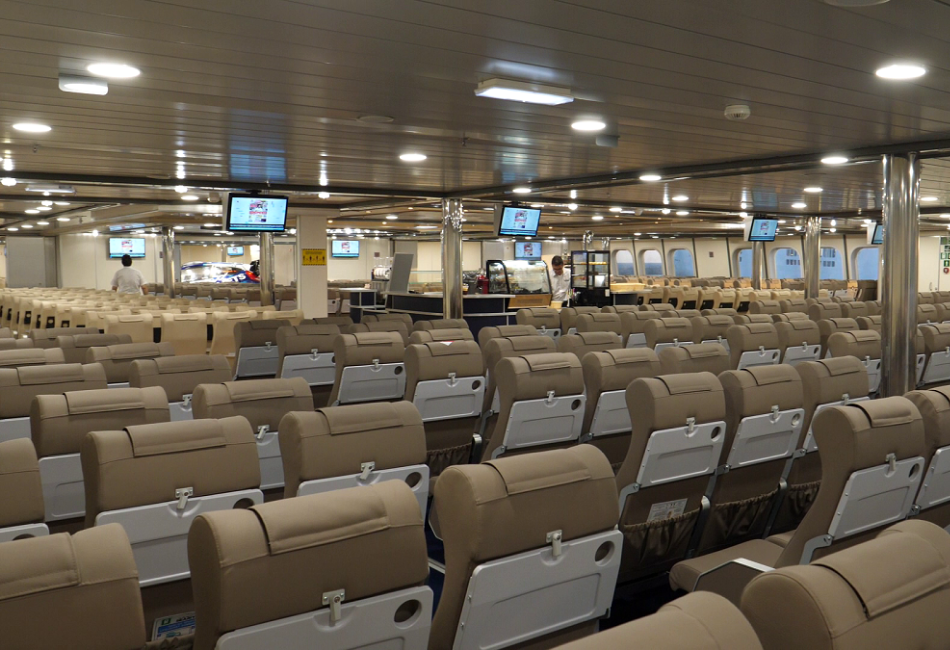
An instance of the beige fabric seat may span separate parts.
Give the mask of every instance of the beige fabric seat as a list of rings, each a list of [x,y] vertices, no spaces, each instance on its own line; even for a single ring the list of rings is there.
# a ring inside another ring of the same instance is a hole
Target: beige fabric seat
[[[656,613],[572,643],[561,646],[560,650],[763,650],[755,631],[736,606],[720,596],[707,592],[698,592],[685,596],[665,605]]]
[[[733,317],[734,323],[740,325],[757,323],[772,324],[774,323],[774,315],[766,314],[762,314],[740,313]]]
[[[158,387],[143,388],[123,388],[71,391],[58,394],[36,395],[30,410],[31,435],[37,452],[43,489],[47,522],[77,518],[84,516],[84,476],[79,456],[85,435],[91,431],[116,429],[126,426],[168,422],[170,417],[167,399],[163,390]]]
[[[151,313],[133,315],[106,315],[104,331],[106,335],[120,335],[125,334],[131,337],[131,343],[147,343],[154,342],[154,318]]]
[[[484,352],[489,341],[495,338],[509,338],[525,336],[537,336],[540,334],[537,329],[529,325],[505,325],[501,326],[491,326],[480,328],[477,339],[480,347]]]
[[[208,315],[204,313],[166,314],[161,315],[162,323],[162,341],[171,343],[177,355],[206,354],[208,347]]]
[[[84,327],[69,327],[67,328],[52,328],[40,330],[35,330],[30,333],[30,340],[32,340],[35,348],[47,348],[58,347],[58,336],[72,336],[99,332],[96,330],[90,330]]]
[[[49,528],[44,524],[45,512],[42,486],[37,456],[32,442],[27,439],[16,439],[0,443],[0,494],[6,495],[0,502],[0,544],[14,540],[45,536],[49,534]]]
[[[841,305],[842,316],[846,318],[851,318],[857,320],[858,318],[871,316],[867,305],[863,302],[851,301],[853,302],[842,302]]]
[[[209,354],[226,356],[233,367],[235,360],[235,347],[234,328],[238,323],[251,321],[257,319],[257,311],[243,311],[239,312],[216,312],[212,314],[213,335]]]
[[[915,501],[915,509],[919,517],[945,528],[950,525],[950,502],[947,486],[944,480],[937,478],[945,475],[945,469],[950,453],[950,386],[942,386],[934,389],[911,391],[905,395],[918,409],[923,419],[927,448],[924,456],[927,470],[925,476],[931,477],[922,484]]]
[[[460,319],[436,319],[416,321],[413,325],[412,332],[439,329],[470,329],[467,321],[464,318]]]
[[[933,650],[950,647],[950,621],[945,614],[950,604],[950,536],[938,527],[923,521],[906,521],[885,530],[874,540],[820,559],[807,566],[791,566],[753,578],[742,596],[741,608],[766,650],[866,650],[872,648],[911,648]]]
[[[426,453],[425,462],[433,479],[451,465],[470,462],[476,442],[474,434],[482,413],[487,382],[484,372],[482,352],[474,340],[459,340],[452,342],[435,342],[409,345],[405,355],[406,383],[405,401],[414,405],[424,424]],[[426,333],[437,333],[441,330],[430,330]]]
[[[752,323],[742,325],[735,325],[727,330],[727,338],[729,343],[730,361],[733,369],[741,370],[750,367],[779,364],[781,357],[778,335],[775,326],[770,322]]]
[[[751,314],[766,314],[770,315],[783,313],[779,302],[775,300],[766,300],[757,300],[750,303],[748,312]]]
[[[806,313],[798,312],[788,312],[790,313],[772,314],[772,319],[773,323],[797,321],[809,321],[811,322]]]
[[[12,650],[67,648],[71,650],[139,650],[146,642],[145,624],[136,566],[126,534],[120,526],[114,525],[79,532],[74,535],[61,534],[0,544],[0,627],[4,648]]]
[[[641,377],[654,377],[660,374],[660,363],[655,352],[648,348],[632,349],[614,349],[586,354],[581,361],[587,398],[585,408],[582,441],[594,445],[604,453],[615,470],[619,469],[625,458],[630,445],[631,427],[630,413],[626,403],[626,388],[634,380]]]
[[[84,361],[88,363],[98,363],[102,365],[105,371],[107,379],[111,387],[129,386],[129,375],[132,362],[138,359],[151,359],[174,356],[174,349],[170,343],[132,343],[98,347],[91,347],[86,349],[86,355]]]
[[[433,624],[429,649],[505,647],[553,648],[596,631],[597,621],[611,605],[620,559],[621,534],[617,530],[617,494],[611,467],[602,453],[587,444],[572,448],[505,458],[484,464],[449,467],[436,484],[433,507],[445,547],[446,568],[443,592]],[[557,609],[536,608],[538,602],[559,602]],[[577,589],[578,584],[590,584],[590,589]]]
[[[821,339],[822,351],[822,358],[826,357],[830,354],[828,348],[828,340],[831,335],[837,332],[846,332],[855,331],[860,329],[855,319],[835,318],[818,321]]]
[[[818,361],[821,357],[821,333],[819,325],[810,319],[804,318],[779,322],[775,323],[782,363],[794,366],[807,361]]]
[[[640,309],[642,311],[654,311],[660,313],[662,317],[664,313],[676,311],[676,308],[671,304],[665,302],[661,303],[652,303],[642,305]]]
[[[620,331],[624,344],[624,348],[637,348],[648,347],[646,342],[645,329],[647,322],[660,319],[660,313],[655,311],[641,311],[639,312],[624,312],[620,313],[621,326]]]
[[[368,322],[363,324],[368,332],[389,332],[398,333],[402,341],[404,346],[409,344],[409,330],[402,320],[392,319],[381,320]]]
[[[684,318],[661,318],[644,323],[644,335],[647,347],[653,349],[658,353],[666,348],[692,345],[693,328],[691,322]]]
[[[705,308],[700,310],[700,314],[705,317],[712,316],[729,316],[731,319],[738,315],[737,309],[731,308],[718,308],[714,309],[710,308]]]
[[[702,343],[692,345],[667,347],[659,351],[658,356],[662,370],[661,374],[677,374],[707,372],[717,375],[731,368],[729,354],[723,346],[717,343]]]
[[[691,319],[693,330],[693,335],[692,339],[694,344],[705,343],[717,343],[721,345],[728,351],[728,342],[727,335],[728,329],[735,324],[733,316],[722,314],[724,315],[703,315],[697,318]]]
[[[403,399],[406,379],[404,364],[405,348],[402,335],[397,332],[365,332],[353,334],[342,334],[334,339],[335,379],[328,403],[334,405]]]
[[[197,624],[193,650],[233,650],[237,648],[281,648],[285,650],[340,647],[396,647],[408,650],[425,650],[429,635],[433,597],[426,583],[428,572],[424,527],[417,503],[410,489],[400,481],[387,481],[376,485],[294,498],[241,509],[203,514],[196,519],[189,534],[188,549]],[[343,626],[346,639],[338,637]]]
[[[683,318],[691,320],[691,319],[701,317],[701,313],[699,310],[691,309],[675,309],[673,310],[666,310],[661,312],[661,318]]]
[[[273,377],[277,375],[279,363],[279,355],[277,341],[277,331],[282,327],[290,326],[289,320],[259,320],[237,323],[234,328],[234,336],[236,357],[235,368],[235,379]]]
[[[560,320],[560,313],[555,309],[549,307],[545,308],[536,308],[519,309],[516,313],[516,323],[519,325],[529,325],[535,327],[541,335],[549,336],[556,339],[562,336]]]
[[[936,305],[932,304],[923,303],[917,305],[917,320],[918,324],[928,324],[941,322]]]
[[[285,415],[281,423],[280,441],[285,475],[284,497],[289,498],[377,484],[386,481],[402,481],[412,489],[424,519],[430,491],[430,477],[426,461],[426,437],[418,410],[409,401],[330,407],[313,412],[292,412]]]
[[[620,314],[626,312],[637,312],[641,311],[640,306],[635,304],[625,304],[623,305],[609,305],[601,308],[601,312],[606,313]]]
[[[286,379],[297,377],[303,377],[311,387],[316,406],[326,406],[334,382],[336,371],[333,350],[334,339],[340,334],[339,325],[317,324],[308,321],[296,326],[282,327],[277,330],[278,366],[278,377]]]
[[[818,322],[824,320],[838,319],[843,318],[842,308],[840,303],[824,302],[817,302],[808,306],[807,312],[811,320]]]
[[[475,341],[472,331],[467,328],[447,328],[445,329],[422,329],[411,332],[409,340],[410,344],[422,344],[436,342]]]
[[[619,334],[614,332],[587,331],[560,337],[557,343],[557,352],[573,354],[581,361],[587,353],[622,348],[622,340]]]
[[[698,546],[702,529],[701,511],[708,506],[706,494],[719,462],[726,433],[724,392],[719,381],[711,372],[635,379],[626,390],[626,400],[633,427],[629,451],[617,475],[617,485],[620,493],[621,527],[625,540],[622,562],[622,582],[657,574],[685,557]]]
[[[678,310],[695,309],[699,309],[699,305],[700,290],[695,287],[679,287],[670,289],[670,301]]]
[[[584,314],[593,314],[602,311],[596,307],[590,306],[580,306],[578,307],[570,307],[561,309],[560,314],[562,335],[571,334],[576,333],[576,322],[579,315]],[[478,340],[481,342],[481,333]]]
[[[132,337],[128,334],[79,334],[56,337],[57,346],[62,352],[66,363],[84,363],[89,349],[95,347],[105,347],[113,345],[124,345],[133,343]]]
[[[686,590],[710,590],[738,602],[742,589],[756,574],[770,569],[809,563],[871,539],[881,528],[902,521],[910,512],[925,468],[923,456],[927,451],[921,414],[911,401],[901,396],[830,407],[816,416],[814,429],[822,459],[822,486],[813,505],[784,547],[765,540],[755,540],[677,564],[670,573],[671,586]],[[780,551],[773,562],[753,561],[765,567],[750,566],[736,561],[746,557],[746,550],[759,553],[758,547],[770,544]]]
[[[582,314],[578,315],[575,325],[576,333],[597,332],[611,332],[620,334],[622,329],[621,322],[621,317],[617,314],[600,312],[602,313],[596,313]]]
[[[129,369],[129,382],[131,387],[141,388],[156,386],[163,388],[169,401],[171,421],[189,420],[193,418],[192,396],[197,386],[206,383],[222,383],[230,380],[232,376],[230,366],[225,357],[218,355],[211,356],[202,354],[170,357],[159,357],[152,359],[137,359],[132,362]]]
[[[881,380],[881,367],[882,347],[881,334],[872,330],[857,330],[845,332],[836,332],[828,337],[828,352],[831,357],[837,357],[852,356],[858,358],[865,366],[868,372],[869,386],[870,393],[877,393]]]
[[[402,323],[405,327],[407,332],[413,331],[414,325],[411,315],[404,313],[381,313],[377,314],[366,314],[361,322],[368,324],[372,322],[397,322]]]
[[[302,377],[290,379],[263,379],[225,382],[218,384],[201,384],[194,389],[192,404],[194,419],[219,419],[229,417],[242,416],[248,419],[256,435],[256,443],[260,461],[261,487],[266,490],[283,487],[284,482],[279,440],[279,425],[284,414],[291,411],[314,411],[313,398],[308,384]]]
[[[263,322],[278,320],[276,321],[286,321],[289,325],[296,326],[300,324],[304,319],[303,311],[299,309],[295,309],[291,310],[266,311],[261,314]]]
[[[926,367],[921,379],[923,385],[946,382],[950,381],[950,322],[919,326],[919,331],[925,341]]]
[[[0,351],[27,349],[33,349],[34,345],[33,340],[22,338],[0,338]]]
[[[511,337],[497,337],[488,341],[482,348],[486,371],[487,382],[485,398],[483,402],[482,419],[479,430],[483,438],[489,437],[494,429],[494,425],[501,408],[494,370],[500,360],[507,357],[556,352],[556,342],[549,337],[537,335],[533,336],[518,336]]]
[[[82,442],[81,453],[82,474],[85,480],[86,528],[120,523],[129,535],[138,568],[140,584],[144,587],[185,579],[189,576],[186,542],[189,528],[197,516],[203,513],[263,503],[263,494],[260,489],[260,472],[253,431],[245,417],[129,426],[120,429],[91,431]]]

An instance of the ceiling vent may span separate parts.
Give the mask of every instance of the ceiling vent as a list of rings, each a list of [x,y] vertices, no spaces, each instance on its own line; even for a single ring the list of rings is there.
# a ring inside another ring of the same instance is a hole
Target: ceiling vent
[[[738,104],[727,106],[725,109],[724,114],[727,119],[733,121],[742,121],[748,119],[751,115],[751,108],[747,105]]]

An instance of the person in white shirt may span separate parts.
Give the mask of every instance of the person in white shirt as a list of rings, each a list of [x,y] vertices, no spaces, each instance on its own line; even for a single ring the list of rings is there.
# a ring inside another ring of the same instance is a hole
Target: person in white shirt
[[[570,274],[565,269],[563,260],[559,255],[552,258],[551,267],[551,272],[550,276],[552,292],[552,302],[563,302],[569,300],[570,286]]]
[[[112,289],[118,293],[137,294],[147,294],[148,290],[145,286],[145,279],[139,270],[131,268],[132,262],[131,256],[126,254],[121,259],[123,268],[119,269],[115,274],[112,280]]]

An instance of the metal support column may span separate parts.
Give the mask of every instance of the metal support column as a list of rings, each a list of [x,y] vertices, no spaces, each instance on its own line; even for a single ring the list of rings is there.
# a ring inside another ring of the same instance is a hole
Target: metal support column
[[[821,230],[821,219],[817,216],[811,216],[806,219],[805,228],[805,234],[803,248],[804,274],[806,298],[818,299],[819,295],[820,278]]]
[[[916,387],[916,354],[919,232],[919,161],[915,153],[897,155],[884,155],[883,160],[884,181],[883,204],[883,223],[884,229],[883,258],[880,277],[886,279],[883,292],[882,333],[883,352],[882,359],[882,397],[901,396]]]
[[[463,317],[462,249],[462,225],[463,211],[461,199],[444,199],[442,203],[443,217],[441,241],[443,296],[443,313],[445,319],[459,319]]]
[[[764,254],[764,242],[753,242],[752,247],[753,256],[752,263],[752,274],[751,281],[753,290],[757,291],[761,289],[762,273],[762,269]]]
[[[269,306],[275,304],[275,275],[274,252],[273,234],[268,232],[264,232],[260,234],[260,249],[259,272],[260,281],[261,301],[261,306]]]
[[[162,230],[163,274],[164,292],[164,296],[168,298],[176,298],[175,287],[175,268],[174,264],[175,252],[175,238],[174,231],[171,227],[165,226]]]

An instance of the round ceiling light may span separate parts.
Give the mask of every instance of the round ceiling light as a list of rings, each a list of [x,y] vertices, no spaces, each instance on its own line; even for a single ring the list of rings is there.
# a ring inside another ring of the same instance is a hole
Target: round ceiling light
[[[842,156],[829,156],[821,159],[821,163],[828,165],[840,165],[845,164],[849,162],[849,158]]]
[[[91,64],[87,66],[87,71],[97,76],[115,79],[127,79],[136,77],[140,75],[140,70],[130,65],[118,63],[105,63],[101,62]]]
[[[426,160],[427,156],[423,154],[419,153],[404,153],[399,156],[400,160],[407,162],[421,162]]]
[[[663,178],[657,174],[644,174],[639,177],[639,180],[646,182],[654,182],[659,181]]]
[[[13,124],[13,128],[18,131],[29,133],[45,133],[51,131],[51,127],[45,124],[30,122],[19,123]]]
[[[39,214],[41,212],[37,209],[29,209],[25,210],[26,215],[27,214],[31,214],[31,215],[35,214]]]
[[[791,207],[795,209],[805,209],[807,206],[807,204],[803,202],[795,202],[797,203],[793,203]]]
[[[596,215],[592,217],[592,220],[596,221],[600,221],[603,220],[604,217],[600,215]]]
[[[678,195],[672,197],[672,200],[678,202],[684,202],[689,200],[689,197],[685,195]]]
[[[814,194],[823,192],[823,188],[816,186],[811,186],[813,187],[808,187],[804,188],[804,192]]]
[[[192,194],[183,194],[180,198],[184,201],[196,201],[200,198],[196,195]]]
[[[15,186],[17,183],[16,179],[11,177],[4,177],[0,182],[3,186],[10,187]]]
[[[571,125],[574,130],[585,132],[593,132],[602,130],[606,128],[606,124],[604,122],[597,120],[578,120]]]
[[[878,69],[875,74],[880,78],[890,80],[909,80],[919,78],[926,74],[926,69],[922,66],[910,63],[896,63]]]
[[[513,188],[512,192],[516,194],[530,194],[532,190],[531,189],[530,187],[515,187],[517,188]]]

